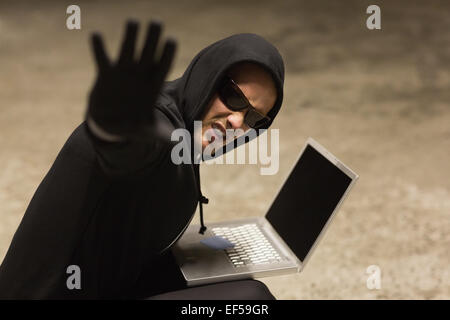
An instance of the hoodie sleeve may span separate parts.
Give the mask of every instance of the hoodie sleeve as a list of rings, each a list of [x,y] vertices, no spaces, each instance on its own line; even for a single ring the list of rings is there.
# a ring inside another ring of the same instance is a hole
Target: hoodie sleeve
[[[167,152],[170,152],[171,143],[170,134],[173,129],[173,125],[163,112],[155,108],[155,127],[154,134],[145,140],[138,140],[107,141],[100,138],[92,132],[87,124],[86,127],[89,137],[92,142],[97,155],[97,159],[100,166],[105,175],[113,179],[123,179],[121,178],[131,179],[145,176],[151,173]]]

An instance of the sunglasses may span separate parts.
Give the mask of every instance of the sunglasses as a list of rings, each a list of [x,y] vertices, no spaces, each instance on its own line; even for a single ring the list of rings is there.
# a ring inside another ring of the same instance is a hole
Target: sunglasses
[[[251,128],[256,129],[267,126],[270,123],[271,119],[270,117],[264,115],[256,110],[250,103],[244,94],[234,80],[227,76],[226,75],[218,92],[220,100],[232,111],[239,111],[247,109],[244,118],[244,123]]]

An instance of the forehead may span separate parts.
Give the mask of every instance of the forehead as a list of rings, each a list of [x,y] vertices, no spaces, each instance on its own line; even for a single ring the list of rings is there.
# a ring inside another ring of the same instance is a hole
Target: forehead
[[[228,74],[236,83],[252,105],[262,113],[268,113],[275,103],[277,94],[275,83],[270,73],[263,67],[257,64],[249,62],[241,62],[231,67]]]
[[[236,84],[252,105],[256,109],[260,112],[266,115],[274,105],[276,100],[276,92],[275,85],[273,81],[269,75],[270,78],[253,73],[254,74],[243,74],[239,76],[232,78]]]

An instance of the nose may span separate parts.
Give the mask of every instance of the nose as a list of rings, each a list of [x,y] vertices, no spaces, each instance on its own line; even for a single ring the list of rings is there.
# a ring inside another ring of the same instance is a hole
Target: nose
[[[227,120],[227,129],[237,129],[241,128],[242,129],[246,129],[246,126],[244,122],[245,112],[245,110],[241,111],[235,111],[228,115]]]

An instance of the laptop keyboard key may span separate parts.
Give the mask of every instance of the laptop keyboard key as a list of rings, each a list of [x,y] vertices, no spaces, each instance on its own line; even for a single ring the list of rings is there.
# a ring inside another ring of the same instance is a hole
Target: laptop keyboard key
[[[220,228],[213,228],[214,235],[220,235],[235,244],[234,248],[225,250],[229,257],[235,267],[247,266],[256,264],[275,263],[282,260],[280,256],[267,239],[256,224],[246,224],[246,225],[230,228],[226,227]]]

